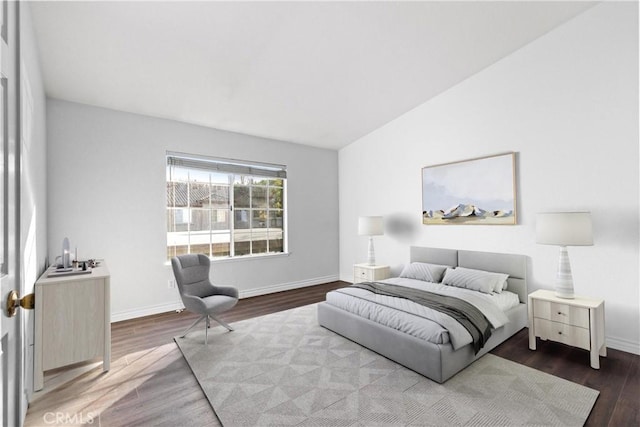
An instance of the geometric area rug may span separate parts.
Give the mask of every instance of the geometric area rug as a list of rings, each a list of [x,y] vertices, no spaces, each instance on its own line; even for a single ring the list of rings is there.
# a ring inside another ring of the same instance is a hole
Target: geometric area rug
[[[431,425],[504,426],[530,425],[547,426],[580,426],[584,424],[598,396],[597,391],[490,354],[484,356],[443,384],[439,384],[318,325],[316,304],[233,323],[235,331],[229,332],[219,326],[209,329],[209,346],[204,346],[204,327],[193,330],[184,338],[174,338],[220,421],[225,427],[278,425],[315,426]]]

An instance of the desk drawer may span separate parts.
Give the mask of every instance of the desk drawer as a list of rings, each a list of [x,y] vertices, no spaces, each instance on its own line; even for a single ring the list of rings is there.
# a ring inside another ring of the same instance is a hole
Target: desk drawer
[[[534,302],[534,317],[550,320],[556,322],[588,329],[590,327],[589,316],[589,308],[578,307],[567,304],[562,304],[536,299]]]
[[[555,322],[544,319],[535,318],[534,323],[535,335],[544,340],[551,340],[587,350],[591,350],[589,329],[574,326],[559,322]]]

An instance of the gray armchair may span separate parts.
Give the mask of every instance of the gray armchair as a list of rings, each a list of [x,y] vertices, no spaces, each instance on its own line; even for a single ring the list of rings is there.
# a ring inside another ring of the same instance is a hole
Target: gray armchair
[[[205,345],[208,340],[208,330],[211,318],[227,329],[233,331],[232,327],[215,317],[215,315],[226,311],[235,306],[238,300],[238,292],[236,288],[228,286],[216,286],[211,283],[209,277],[210,261],[207,256],[199,254],[189,254],[174,257],[171,261],[178,288],[183,304],[188,311],[202,315],[184,332],[183,337],[197,324],[202,320],[206,318],[205,333]]]

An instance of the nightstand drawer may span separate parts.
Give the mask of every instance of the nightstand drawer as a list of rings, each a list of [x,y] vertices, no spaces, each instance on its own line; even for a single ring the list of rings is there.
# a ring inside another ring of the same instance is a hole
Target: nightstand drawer
[[[355,271],[354,276],[358,279],[364,281],[369,281],[373,280],[373,271],[359,268],[356,268]]]
[[[537,336],[544,340],[549,340],[563,343],[569,345],[587,350],[591,350],[590,339],[590,334],[589,329],[573,326],[563,323],[550,321],[545,319],[535,318],[534,321],[534,326]]]
[[[355,264],[354,267],[354,283],[365,282],[370,282],[387,279],[390,275],[390,270],[389,266],[373,266],[365,264]]]
[[[534,317],[575,326],[587,329],[590,327],[589,318],[589,309],[587,308],[541,300],[536,299],[534,302]]]

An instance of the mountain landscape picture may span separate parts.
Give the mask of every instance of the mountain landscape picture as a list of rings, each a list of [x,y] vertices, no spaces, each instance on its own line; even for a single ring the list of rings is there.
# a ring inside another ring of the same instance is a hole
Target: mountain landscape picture
[[[422,212],[423,224],[472,224],[511,225],[516,224],[515,153],[504,154],[459,162],[424,167],[422,171],[422,185],[423,197]]]

